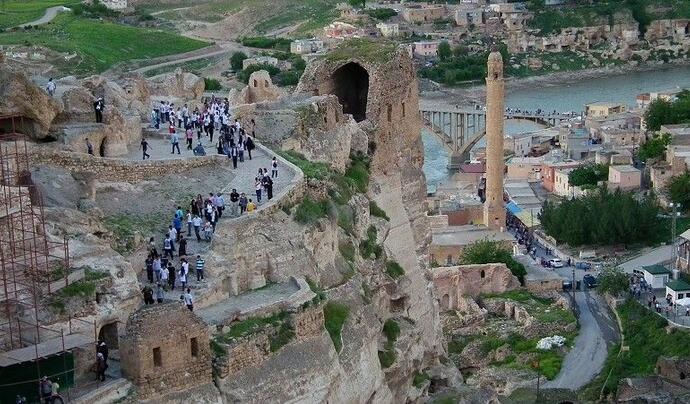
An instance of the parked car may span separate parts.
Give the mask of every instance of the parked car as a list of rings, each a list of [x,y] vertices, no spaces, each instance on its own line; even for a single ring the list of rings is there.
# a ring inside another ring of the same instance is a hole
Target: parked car
[[[568,291],[572,289],[572,282],[570,281],[563,281],[562,285],[562,289],[565,291]]]
[[[597,278],[592,275],[588,274],[583,277],[583,281],[588,288],[593,288],[597,286]]]
[[[564,266],[563,261],[557,258],[555,258],[548,261],[549,266],[553,268],[561,268]]]
[[[575,268],[584,270],[588,270],[592,268],[592,266],[590,263],[582,261],[575,263]]]

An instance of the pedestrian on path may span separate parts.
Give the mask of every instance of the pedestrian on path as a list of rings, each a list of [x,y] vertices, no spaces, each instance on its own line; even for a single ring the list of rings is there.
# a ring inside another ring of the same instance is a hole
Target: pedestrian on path
[[[46,90],[51,97],[54,95],[56,89],[56,85],[52,78],[49,78],[49,80],[46,87]]]
[[[151,157],[150,154],[147,153],[147,151],[150,146],[148,142],[145,138],[142,137],[140,148],[142,151],[142,160],[144,160]]]
[[[277,159],[275,156],[272,158],[271,167],[272,167],[271,174],[271,178],[277,178],[278,176],[278,164]]]
[[[173,132],[170,134],[171,150],[171,154],[174,154],[176,149],[177,150],[177,154],[180,154],[179,141],[177,134],[175,132],[174,125],[172,128]]]
[[[198,255],[197,254],[196,261],[196,266],[197,282],[204,280],[204,272],[205,260],[200,257],[202,256]]]
[[[193,296],[192,296],[190,288],[187,288],[186,292],[183,296],[184,303],[189,310],[193,312]]]

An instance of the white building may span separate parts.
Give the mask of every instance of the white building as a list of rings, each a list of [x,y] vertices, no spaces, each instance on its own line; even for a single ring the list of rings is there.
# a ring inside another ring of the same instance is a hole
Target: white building
[[[397,37],[399,34],[399,24],[395,23],[380,23],[376,25],[376,27],[380,31],[382,36],[387,37]]]
[[[323,41],[315,38],[311,39],[306,39],[296,40],[291,43],[290,48],[291,53],[300,55],[305,54],[315,53],[324,50],[325,46]]]
[[[669,270],[663,266],[658,264],[656,265],[646,266],[642,267],[642,273],[645,281],[649,285],[654,289],[660,289],[664,288],[666,284],[669,280],[671,274]]]

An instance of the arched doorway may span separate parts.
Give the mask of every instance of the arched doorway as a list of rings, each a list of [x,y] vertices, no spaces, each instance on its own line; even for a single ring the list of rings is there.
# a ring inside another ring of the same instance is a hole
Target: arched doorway
[[[343,107],[343,112],[347,114],[352,114],[355,120],[359,122],[366,119],[367,100],[369,85],[369,74],[363,67],[356,63],[350,62],[341,67],[334,72],[332,76],[334,87],[334,92]]]
[[[118,339],[118,331],[117,322],[111,322],[103,325],[100,330],[98,336],[99,340],[101,340],[105,342],[109,349],[118,349],[119,344]]]

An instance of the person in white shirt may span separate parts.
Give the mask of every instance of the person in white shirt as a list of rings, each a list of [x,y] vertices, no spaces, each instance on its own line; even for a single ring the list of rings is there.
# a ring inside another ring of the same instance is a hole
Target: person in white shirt
[[[192,296],[190,288],[187,288],[186,292],[183,296],[183,299],[184,303],[190,311],[193,311],[193,296]]]
[[[202,220],[197,214],[193,219],[193,224],[195,233],[197,240],[197,241],[201,241],[200,231],[201,231]]]
[[[52,96],[54,95],[56,89],[56,85],[52,78],[50,78],[47,84],[46,89],[49,95]]]

